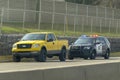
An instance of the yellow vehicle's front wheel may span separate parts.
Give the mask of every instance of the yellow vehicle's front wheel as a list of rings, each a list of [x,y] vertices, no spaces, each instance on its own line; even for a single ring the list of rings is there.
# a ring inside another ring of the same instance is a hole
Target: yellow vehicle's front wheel
[[[21,57],[19,56],[17,56],[13,55],[13,61],[16,62],[20,62],[21,61]]]
[[[39,55],[35,57],[35,60],[39,62],[46,62],[46,57],[47,51],[44,49],[42,49],[39,54]]]

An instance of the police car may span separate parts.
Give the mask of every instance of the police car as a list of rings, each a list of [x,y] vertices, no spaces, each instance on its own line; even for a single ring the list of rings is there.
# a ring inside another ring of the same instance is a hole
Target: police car
[[[91,35],[93,36],[82,36],[77,39],[74,43],[69,46],[69,48],[68,59],[72,60],[73,59],[76,57],[78,57],[86,59],[90,58],[91,59],[95,59],[97,55],[98,56],[101,56],[105,58],[103,59],[109,59],[111,48],[110,47],[110,43],[106,37],[95,35]]]

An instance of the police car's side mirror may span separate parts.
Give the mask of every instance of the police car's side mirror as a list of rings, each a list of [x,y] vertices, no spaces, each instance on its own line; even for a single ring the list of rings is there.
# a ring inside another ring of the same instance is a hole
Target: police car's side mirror
[[[69,45],[73,45],[72,41],[70,44],[69,42]]]
[[[71,42],[68,44],[73,45],[73,41],[69,41]]]
[[[73,45],[73,43],[70,44]]]

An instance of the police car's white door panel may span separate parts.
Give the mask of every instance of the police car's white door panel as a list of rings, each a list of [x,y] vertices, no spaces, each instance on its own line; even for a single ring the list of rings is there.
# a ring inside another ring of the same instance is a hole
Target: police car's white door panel
[[[106,53],[106,49],[107,47],[103,42],[102,47],[102,53],[105,54]]]
[[[96,47],[97,54],[102,54],[102,42],[101,44],[97,44]]]

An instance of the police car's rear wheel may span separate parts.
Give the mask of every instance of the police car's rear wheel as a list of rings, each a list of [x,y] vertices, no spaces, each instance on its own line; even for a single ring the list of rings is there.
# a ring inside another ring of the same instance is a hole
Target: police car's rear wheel
[[[96,51],[92,51],[92,53],[90,55],[90,59],[95,59],[96,57]]]
[[[108,51],[107,49],[105,56],[104,54],[104,59],[109,59],[110,53],[109,49]]]

